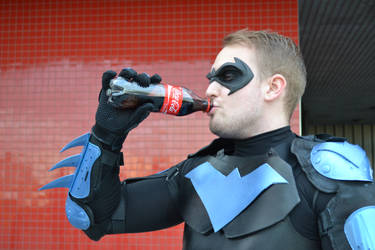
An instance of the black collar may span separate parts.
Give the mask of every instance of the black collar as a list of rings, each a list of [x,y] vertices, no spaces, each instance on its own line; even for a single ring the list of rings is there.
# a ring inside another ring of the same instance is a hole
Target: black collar
[[[285,145],[289,152],[289,147],[291,143],[296,136],[291,130],[289,125],[281,128],[264,133],[246,139],[236,140],[232,140],[232,146],[224,148],[226,153],[238,156],[247,156],[263,154],[268,152],[272,148],[276,149],[280,155],[281,158],[284,158],[284,150],[280,150],[283,152],[279,152],[278,147],[283,144],[287,144]]]

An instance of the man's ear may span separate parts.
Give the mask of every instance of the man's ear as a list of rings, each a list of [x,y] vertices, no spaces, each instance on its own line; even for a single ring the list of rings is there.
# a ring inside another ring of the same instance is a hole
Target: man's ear
[[[267,80],[265,89],[265,93],[264,97],[266,101],[272,101],[278,98],[284,93],[286,88],[287,82],[284,76],[280,74],[275,74]]]

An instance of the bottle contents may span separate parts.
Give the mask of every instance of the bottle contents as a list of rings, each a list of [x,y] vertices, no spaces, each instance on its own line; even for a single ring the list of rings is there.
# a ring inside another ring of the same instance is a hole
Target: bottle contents
[[[116,78],[111,80],[110,85],[110,89],[107,90],[107,96],[109,96],[109,102],[111,102],[117,107],[127,109],[135,108],[147,102],[153,103],[154,107],[153,112],[159,112],[179,116],[187,115],[197,111],[207,112],[211,109],[210,100],[201,98],[189,89],[182,87],[165,84],[152,84],[147,87],[143,87],[134,82],[130,82],[121,77]]]

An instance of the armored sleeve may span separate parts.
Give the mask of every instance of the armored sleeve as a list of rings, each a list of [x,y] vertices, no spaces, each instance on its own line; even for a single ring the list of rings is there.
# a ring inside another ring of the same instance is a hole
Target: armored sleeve
[[[323,249],[341,249],[363,249],[370,250],[375,249],[375,187],[374,183],[342,182],[344,183],[338,183],[338,189],[336,194],[328,203],[325,209],[320,213],[319,220],[319,230],[322,241],[322,245]]]
[[[77,146],[83,146],[82,153],[67,158],[56,164],[51,170],[68,166],[76,167],[74,174],[64,176],[42,187],[41,190],[62,187],[69,188],[65,209],[68,220],[75,227],[84,231],[91,240],[98,240],[106,234],[141,232],[156,230],[179,224],[182,220],[174,206],[167,184],[168,176],[183,163],[175,166],[163,172],[147,177],[130,179],[120,182],[119,175],[119,167],[123,164],[122,153],[108,148],[89,133],[77,138],[64,147],[62,151]]]
[[[351,144],[344,140],[332,137],[328,140],[305,138],[297,138],[293,143],[292,148],[307,177],[322,197],[328,194],[330,198],[328,202],[325,202],[324,207],[315,212],[319,214],[318,218],[319,232],[323,250],[333,249],[335,250],[348,249],[375,249],[375,185],[373,181],[373,175],[371,166],[364,150],[357,145]],[[319,196],[316,201],[319,203]]]

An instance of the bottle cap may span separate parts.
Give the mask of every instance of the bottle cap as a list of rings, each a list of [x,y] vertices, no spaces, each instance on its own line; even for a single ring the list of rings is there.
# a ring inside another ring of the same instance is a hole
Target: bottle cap
[[[208,113],[212,107],[211,105],[211,101],[212,100],[208,99],[207,100],[208,105],[207,103],[207,110],[206,108],[205,112]]]

